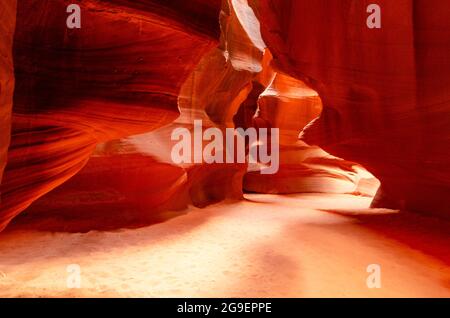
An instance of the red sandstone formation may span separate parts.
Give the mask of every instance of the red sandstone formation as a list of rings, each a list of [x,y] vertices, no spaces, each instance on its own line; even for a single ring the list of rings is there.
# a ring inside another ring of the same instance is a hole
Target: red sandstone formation
[[[2,178],[3,172],[6,162],[8,145],[9,145],[11,121],[12,102],[14,87],[14,77],[12,52],[14,28],[15,24],[16,1],[6,1],[2,6],[0,13],[0,33],[2,37],[0,44],[0,185]]]
[[[18,3],[14,54],[17,82],[15,94],[12,140],[8,156],[8,164],[1,187],[2,191],[2,204],[0,212],[0,228],[4,227],[11,219],[38,198],[66,181],[74,175],[85,165],[97,143],[150,131],[174,120],[178,115],[177,101],[180,88],[203,55],[216,45],[219,27],[215,18],[219,15],[220,1],[196,1],[195,9],[188,8],[179,1],[168,4],[164,1],[84,1],[82,5],[83,16],[81,29],[68,30],[65,26],[67,17],[66,8],[70,1],[41,1],[23,1]]]
[[[249,6],[243,1],[224,1],[218,22],[222,31],[219,45],[204,55],[197,66],[182,85],[178,99],[180,115],[173,123],[143,134],[132,134],[126,138],[110,141],[99,145],[85,167],[68,182],[37,201],[27,212],[33,219],[44,219],[51,214],[54,222],[39,225],[47,229],[60,229],[62,223],[65,230],[86,231],[90,229],[108,229],[124,226],[135,226],[163,220],[174,214],[166,211],[184,209],[190,204],[200,207],[226,199],[231,200],[241,199],[243,178],[247,168],[245,164],[191,164],[177,165],[172,162],[171,152],[175,142],[171,142],[171,134],[174,129],[183,127],[193,131],[194,120],[202,120],[205,127],[232,128],[235,114],[252,91],[252,80],[263,75],[264,44],[258,29],[248,27],[258,22]]]
[[[306,82],[319,93],[324,105],[323,115],[304,132],[303,138],[307,143],[319,145],[334,155],[362,164],[381,180],[382,188],[378,193],[376,204],[383,207],[394,206],[448,217],[450,185],[449,151],[450,125],[450,75],[450,32],[448,26],[450,7],[446,1],[395,1],[381,0],[377,2],[382,9],[382,29],[369,29],[366,24],[366,8],[372,1],[330,0],[270,0],[252,2],[261,23],[263,38],[274,55],[276,68]]]
[[[319,193],[355,193],[373,196],[379,185],[376,179],[355,163],[349,162],[332,156],[318,147],[312,147],[299,140],[299,132],[322,114],[322,103],[317,93],[300,81],[281,73],[272,72],[271,82],[259,96],[257,114],[254,119],[257,126],[276,127],[280,129],[280,168],[277,174],[269,175],[261,175],[257,166],[245,176],[244,189],[251,192],[268,193],[303,193],[308,192]]]
[[[383,11],[383,27],[379,30],[367,29],[366,22],[368,1],[332,0],[269,0],[265,1],[229,0],[140,0],[82,1],[82,28],[71,30],[65,28],[68,0],[22,1],[18,3],[13,57],[11,53],[16,1],[6,0],[6,10],[0,11],[0,31],[10,36],[0,44],[0,176],[4,166],[10,129],[12,137],[8,153],[8,162],[1,185],[0,230],[25,209],[31,218],[52,219],[51,224],[43,224],[47,229],[79,231],[114,228],[162,220],[191,204],[201,207],[223,200],[241,199],[243,190],[266,193],[322,192],[373,195],[378,183],[359,163],[369,169],[383,183],[375,204],[385,207],[393,205],[443,215],[448,204],[450,170],[446,162],[449,135],[448,103],[449,46],[446,26],[449,9],[442,3],[435,5],[436,13],[423,1],[379,1]],[[257,168],[239,164],[174,164],[170,157],[173,143],[170,139],[173,130],[182,127],[192,131],[194,121],[200,119],[206,127],[280,127],[280,172],[275,175],[260,175]],[[16,83],[12,122],[10,118],[13,79],[12,62],[14,58]]]

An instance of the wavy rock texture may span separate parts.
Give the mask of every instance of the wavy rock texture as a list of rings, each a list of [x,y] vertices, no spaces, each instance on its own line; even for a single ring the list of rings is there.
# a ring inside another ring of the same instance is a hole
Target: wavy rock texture
[[[191,205],[202,207],[218,201],[242,199],[243,190],[264,193],[291,193],[304,192],[349,193],[373,196],[380,183],[359,164],[369,169],[382,183],[374,205],[409,209],[445,215],[450,184],[450,171],[447,164],[449,135],[448,99],[449,44],[446,30],[446,5],[439,5],[437,12],[421,1],[382,1],[382,30],[369,30],[366,25],[368,1],[310,1],[278,0],[260,1],[228,0],[163,1],[89,0],[82,3],[82,29],[68,30],[65,25],[69,0],[22,2],[18,4],[14,52],[16,84],[12,122],[12,137],[7,166],[1,186],[0,230],[22,211],[41,226],[51,230],[83,231],[141,225],[164,220]],[[195,120],[203,120],[203,128],[262,127],[281,128],[280,171],[275,175],[260,175],[258,166],[249,167],[245,164],[174,164],[171,158],[173,129],[184,128],[193,133]],[[13,20],[7,24],[12,30]]]
[[[4,168],[6,164],[7,152],[10,140],[11,118],[14,84],[14,75],[12,50],[16,16],[16,1],[5,1],[0,7],[0,34],[2,35],[2,39],[0,42],[0,184],[1,182]]]
[[[440,0],[377,0],[382,8],[382,30],[366,29],[366,0],[18,0],[15,36],[16,0],[0,0],[0,176],[7,158],[6,170],[0,184],[0,230],[12,223],[0,236],[0,297],[11,297],[445,297],[449,297],[449,225],[448,218],[450,171],[448,166],[450,57],[449,5]],[[274,175],[260,175],[261,164],[207,164],[203,162],[175,164],[171,157],[173,130],[181,128],[195,132],[194,121],[202,119],[205,128],[280,128],[280,171]],[[66,5],[73,2],[82,4],[82,29],[66,29]],[[382,264],[382,288],[366,288],[367,264]],[[82,288],[68,288],[67,264],[82,265]],[[374,205],[405,208],[442,216],[432,217],[398,209],[369,208],[380,183],[363,165],[383,182]],[[13,79],[17,79],[13,103]],[[10,131],[12,138],[6,159]]]
[[[110,229],[123,226],[136,226],[166,219],[174,214],[165,211],[185,208],[189,203],[201,207],[221,200],[242,198],[242,180],[247,168],[245,164],[216,165],[202,164],[174,165],[171,158],[171,151],[175,142],[171,142],[171,134],[174,129],[184,127],[192,132],[194,120],[203,120],[204,129],[215,126],[221,128],[234,127],[233,118],[241,104],[252,90],[252,79],[261,71],[265,45],[258,30],[253,27],[258,22],[246,1],[234,1],[224,1],[221,13],[216,15],[216,24],[222,28],[221,44],[206,53],[179,89],[178,104],[181,115],[172,123],[152,132],[151,118],[141,127],[144,133],[128,130],[126,138],[113,140],[99,145],[87,164],[78,174],[65,184],[36,202],[27,211],[31,219],[38,219],[39,226],[54,230],[62,229],[73,231],[86,231],[92,229]],[[166,73],[170,66],[152,61],[153,64],[162,65]],[[94,107],[99,113],[104,112],[104,108]],[[172,85],[176,82],[173,77],[169,83]],[[46,216],[53,221],[45,223]],[[169,75],[163,73],[161,81]],[[146,112],[151,112],[152,108],[146,108]],[[170,41],[180,41],[176,37]],[[150,50],[144,46],[141,50]],[[186,64],[186,58],[181,61]]]
[[[281,73],[271,71],[271,82],[259,96],[257,103],[258,107],[254,122],[256,126],[269,128],[275,127],[280,129],[280,169],[276,174],[270,175],[260,174],[258,166],[246,175],[244,181],[244,189],[251,192],[268,193],[304,193],[308,192],[319,193],[349,193],[373,196],[379,187],[379,183],[374,177],[358,164],[340,159],[330,155],[318,147],[312,147],[299,139],[299,134],[304,128],[321,115],[322,109],[322,102],[316,91],[312,90],[301,81]],[[270,65],[265,66],[270,69]]]
[[[213,17],[217,17],[220,9],[220,1],[196,1],[192,8],[182,5],[182,1],[171,2],[159,1],[82,1],[82,28],[71,30],[66,29],[66,7],[71,1],[22,1],[18,3],[14,54],[17,82],[15,94],[12,138],[7,167],[2,184],[2,204],[0,212],[0,229],[38,198],[68,180],[84,166],[95,147],[99,143],[153,130],[171,122],[179,115],[177,104],[178,95],[182,85],[203,55],[218,43],[219,28]]]
[[[320,115],[322,105],[317,93],[295,78],[274,71],[270,64],[272,57],[261,36],[259,22],[246,0],[196,1],[194,5],[181,1],[91,1],[83,2],[82,30],[68,30],[64,27],[67,1],[42,1],[19,4],[18,16],[31,15],[29,19],[21,19],[16,36],[15,54],[17,80],[13,124],[13,139],[9,154],[9,163],[3,189],[3,201],[0,217],[2,226],[34,202],[25,215],[38,227],[53,230],[83,231],[141,225],[164,220],[191,204],[201,208],[217,201],[242,199],[243,190],[266,193],[324,192],[333,193],[361,193],[370,196],[378,184],[361,167],[329,155],[317,147],[311,147],[298,140],[299,133],[310,121]],[[247,164],[174,164],[171,158],[172,147],[171,134],[175,128],[185,128],[193,133],[195,120],[203,120],[203,128],[264,127],[279,127],[281,131],[281,171],[275,176],[260,176],[258,167],[252,167],[247,174]]]
[[[375,205],[397,207],[448,217],[450,185],[450,166],[445,162],[449,159],[450,113],[450,61],[445,57],[450,55],[449,28],[450,5],[442,1],[393,1],[381,0],[377,2],[382,7],[382,28],[377,30],[367,28],[365,11],[371,1],[331,0],[270,0],[252,2],[261,23],[263,38],[274,55],[276,68],[304,81],[319,93],[324,105],[323,115],[303,133],[303,139],[310,144],[316,144],[333,154],[362,164],[381,180],[382,187],[378,193]]]

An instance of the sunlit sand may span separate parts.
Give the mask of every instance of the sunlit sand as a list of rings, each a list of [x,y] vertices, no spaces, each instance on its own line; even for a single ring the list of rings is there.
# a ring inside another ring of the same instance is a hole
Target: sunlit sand
[[[368,297],[450,297],[450,278],[448,250],[450,227],[441,221],[408,214],[398,217],[397,211],[368,209],[370,198],[341,195],[324,195],[314,194],[290,196],[246,195],[247,200],[236,203],[215,205],[205,209],[192,209],[187,213],[161,223],[137,229],[125,229],[112,232],[91,232],[82,234],[41,232],[23,229],[20,222],[0,235],[0,297],[114,297]],[[382,289],[368,289],[366,281],[369,274],[366,270],[369,264],[379,264],[381,268]],[[78,264],[81,269],[81,289],[67,289],[67,266],[71,264]],[[416,244],[421,239],[421,233],[427,233],[426,240]]]

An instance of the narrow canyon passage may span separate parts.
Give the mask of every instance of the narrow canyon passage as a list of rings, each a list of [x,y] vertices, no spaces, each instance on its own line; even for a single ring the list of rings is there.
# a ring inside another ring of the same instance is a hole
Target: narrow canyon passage
[[[1,0],[0,5],[0,157],[0,297],[446,297],[450,297],[450,58],[450,4],[440,0],[378,0],[376,6],[368,0],[84,0],[75,5],[70,0]]]
[[[137,229],[124,229],[110,232],[66,233],[54,233],[28,229],[25,219],[19,220],[0,235],[0,296],[99,297],[121,296],[126,297],[306,297],[450,297],[450,279],[448,247],[450,224],[441,220],[417,215],[402,214],[400,218],[395,210],[369,209],[370,198],[347,195],[302,194],[285,196],[254,194],[246,194],[246,200],[232,204],[217,204],[204,209],[190,209],[187,213],[161,223]],[[367,288],[367,267],[371,264],[381,265],[381,289]],[[70,264],[79,264],[81,271],[81,289],[67,289],[67,280],[70,275],[66,270]]]

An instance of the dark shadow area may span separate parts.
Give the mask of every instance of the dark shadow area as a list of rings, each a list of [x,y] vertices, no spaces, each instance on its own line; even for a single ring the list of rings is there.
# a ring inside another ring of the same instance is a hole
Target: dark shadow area
[[[323,211],[340,215],[352,218],[358,222],[360,226],[397,241],[443,262],[447,265],[450,265],[450,222],[440,219],[432,217],[427,217],[414,213],[403,211],[399,213],[391,213],[359,214],[352,210],[328,210]]]

